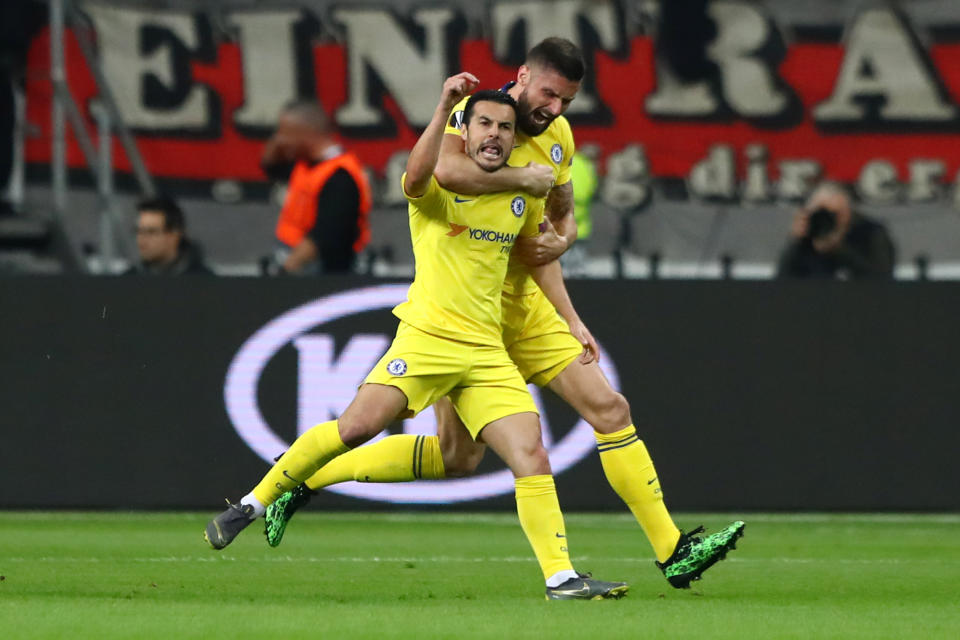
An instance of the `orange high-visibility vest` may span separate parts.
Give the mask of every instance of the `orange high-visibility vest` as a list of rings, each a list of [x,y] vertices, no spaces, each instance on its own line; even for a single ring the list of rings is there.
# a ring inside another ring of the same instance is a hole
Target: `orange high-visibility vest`
[[[276,237],[287,246],[296,247],[315,225],[317,216],[317,199],[329,177],[339,169],[344,169],[351,175],[358,187],[360,198],[360,205],[358,215],[358,234],[353,246],[354,253],[359,253],[369,241],[370,237],[368,214],[372,205],[372,192],[361,164],[354,154],[347,152],[313,166],[301,161],[297,162],[289,179],[288,192],[276,228]]]

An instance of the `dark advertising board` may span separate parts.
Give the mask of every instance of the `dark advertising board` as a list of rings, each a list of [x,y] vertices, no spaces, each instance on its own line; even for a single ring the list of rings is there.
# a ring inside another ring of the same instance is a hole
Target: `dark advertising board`
[[[343,411],[355,388],[388,345],[397,324],[389,309],[404,297],[405,284],[360,279],[290,280],[205,279],[171,280],[22,278],[0,280],[0,507],[213,508],[248,491],[298,432]],[[956,373],[960,352],[955,320],[960,314],[955,285],[654,282],[606,281],[570,284],[572,297],[603,347],[603,371],[630,400],[638,426],[656,461],[669,506],[675,509],[960,509],[955,455],[960,444]],[[388,485],[348,483],[321,494],[316,503],[327,508],[386,508],[395,505],[513,509],[511,473],[490,453],[475,478]],[[603,476],[589,426],[547,391],[534,390],[564,509],[622,509]],[[434,419],[430,410],[393,428],[413,433],[431,433]]]

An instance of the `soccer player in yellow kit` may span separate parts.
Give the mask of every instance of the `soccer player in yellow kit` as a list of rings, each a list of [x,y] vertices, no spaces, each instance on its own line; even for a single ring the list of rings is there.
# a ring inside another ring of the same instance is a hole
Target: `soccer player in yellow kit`
[[[542,445],[537,411],[524,381],[506,351],[501,338],[501,292],[512,246],[519,235],[533,236],[539,232],[543,202],[520,193],[504,191],[464,199],[440,186],[433,174],[440,151],[444,125],[451,107],[477,85],[476,79],[466,72],[447,79],[434,117],[410,154],[402,183],[409,205],[410,227],[417,269],[406,300],[393,310],[401,320],[394,342],[366,379],[340,419],[318,424],[300,436],[253,490],[207,524],[204,535],[211,547],[221,550],[281,495],[296,487],[331,460],[377,435],[395,418],[412,416],[447,395],[470,437],[491,446],[514,472],[518,517],[543,571],[547,599],[589,599],[620,598],[629,589],[625,583],[599,581],[574,571],[569,558],[564,524],[546,451]],[[470,97],[465,106],[463,135],[467,154],[481,171],[495,171],[507,161],[515,139],[516,103],[507,93],[483,90]],[[553,266],[536,267],[533,275],[549,294],[562,288],[562,274]],[[569,299],[551,296],[560,307],[569,306]]]
[[[504,285],[502,305],[503,339],[508,352],[526,381],[551,388],[594,427],[600,458],[609,483],[632,511],[653,546],[659,568],[674,587],[684,588],[733,548],[745,525],[739,521],[710,536],[698,537],[699,528],[684,534],[676,527],[665,506],[658,476],[645,446],[636,433],[628,401],[611,387],[596,362],[596,343],[571,306],[555,309],[531,278],[530,266],[554,261],[576,240],[576,225],[573,214],[573,190],[569,167],[575,148],[570,125],[563,115],[579,90],[585,67],[580,51],[572,42],[550,37],[531,49],[515,80],[502,89],[518,100],[518,134],[509,165],[494,172],[479,171],[465,154],[459,130],[464,104],[454,106],[435,173],[440,183],[460,194],[479,194],[516,189],[546,196],[547,230],[535,239],[519,238]],[[278,545],[288,521],[297,508],[308,501],[310,490],[353,479],[371,482],[394,482],[470,475],[481,461],[485,446],[469,438],[449,402],[443,400],[434,405],[438,420],[438,436],[393,435],[358,450],[321,469],[293,494],[285,495],[267,514],[267,541]]]

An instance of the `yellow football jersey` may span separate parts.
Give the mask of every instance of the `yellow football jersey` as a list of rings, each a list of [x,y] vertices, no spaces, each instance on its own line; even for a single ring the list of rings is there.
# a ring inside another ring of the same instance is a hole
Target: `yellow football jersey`
[[[394,308],[394,314],[407,323],[425,332],[463,342],[501,346],[501,293],[512,247],[518,235],[536,236],[543,218],[543,201],[522,193],[506,192],[475,196],[462,196],[445,190],[432,177],[427,192],[417,198],[409,197],[409,221],[415,261],[415,278],[408,292],[408,300]]]
[[[537,136],[528,136],[517,129],[516,139],[508,162],[509,166],[520,167],[532,162],[552,167],[555,175],[555,185],[563,185],[571,180],[570,168],[575,150],[575,143],[570,125],[565,117],[559,116],[550,125],[547,130]],[[536,286],[525,265],[516,260],[511,260],[503,288],[505,292],[515,294],[524,294],[532,292]],[[454,107],[445,129],[445,134],[460,136],[460,126],[468,96]],[[531,201],[535,198],[526,194]]]

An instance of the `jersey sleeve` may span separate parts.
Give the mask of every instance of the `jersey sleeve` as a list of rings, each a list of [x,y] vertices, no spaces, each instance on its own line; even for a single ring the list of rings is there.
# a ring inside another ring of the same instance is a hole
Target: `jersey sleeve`
[[[445,135],[446,134],[461,136],[461,127],[463,119],[464,110],[469,97],[469,95],[460,101],[452,110],[446,126],[444,130]]]
[[[408,202],[415,206],[419,212],[431,218],[440,219],[444,219],[448,216],[449,208],[449,198],[446,197],[446,192],[438,183],[435,176],[431,176],[430,181],[424,194],[418,197],[413,197],[407,194],[405,189],[406,171],[401,178],[401,185],[404,195]]]
[[[570,168],[572,163],[575,152],[575,144],[573,134],[569,122],[562,116],[557,120],[561,120],[562,124],[560,132],[560,142],[563,152],[563,159],[558,169],[555,185],[561,185],[570,181],[572,177]]]
[[[545,201],[542,197],[535,199],[531,199],[524,223],[518,235],[526,237],[532,237],[541,234],[541,226],[544,221],[544,205]]]

